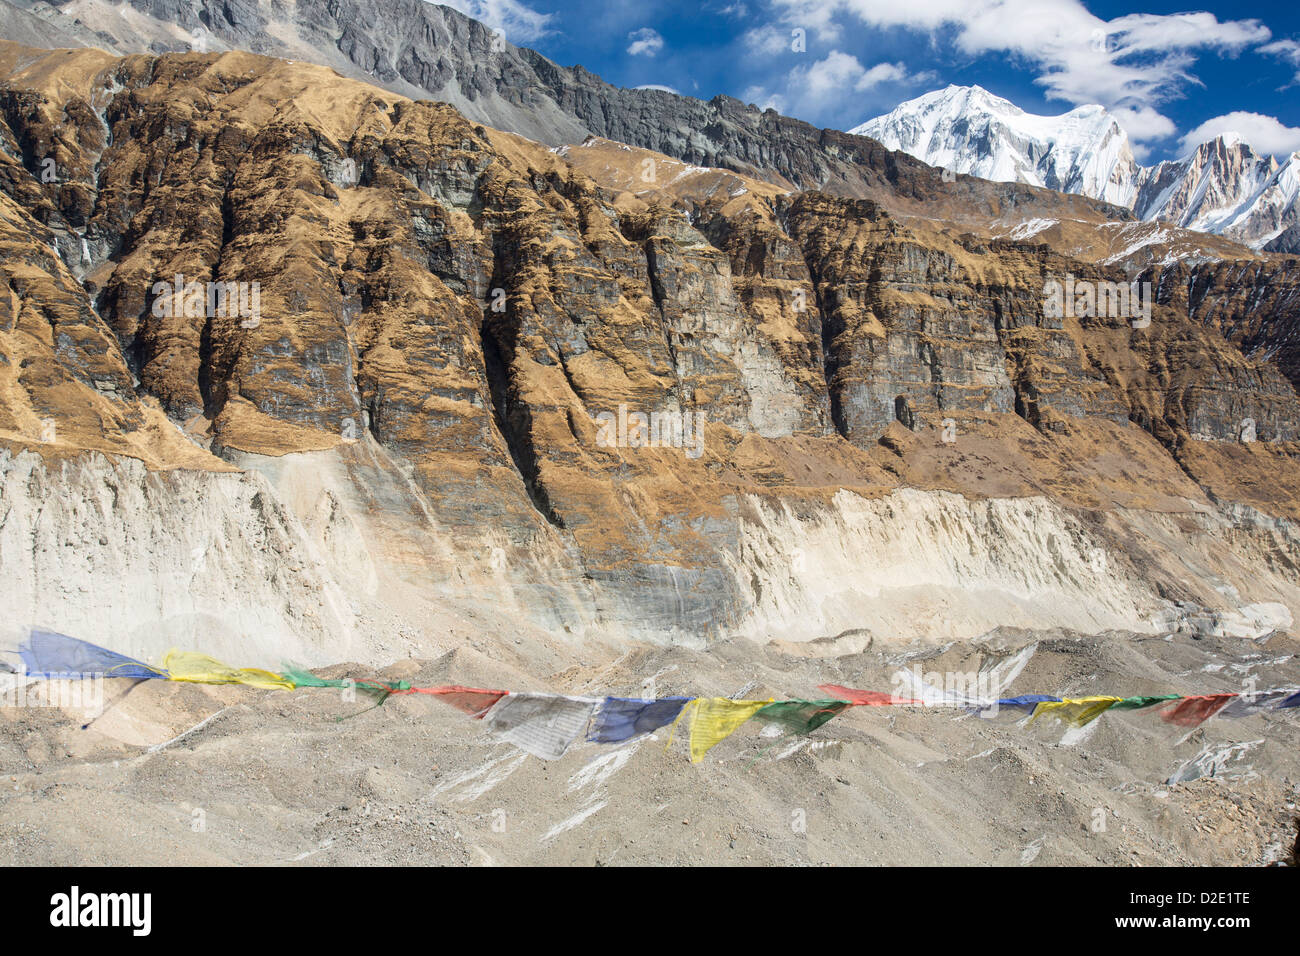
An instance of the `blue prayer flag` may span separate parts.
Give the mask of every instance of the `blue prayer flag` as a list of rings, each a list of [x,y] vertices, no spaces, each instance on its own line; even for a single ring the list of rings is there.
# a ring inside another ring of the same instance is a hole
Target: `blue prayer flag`
[[[33,629],[28,639],[20,644],[19,652],[29,676],[72,679],[97,676],[132,678],[168,678],[167,672],[126,656],[65,635]]]
[[[654,699],[616,698],[607,698],[598,706],[587,736],[588,741],[599,743],[615,743],[625,741],[639,735],[649,733],[674,721],[691,698],[677,697]]]

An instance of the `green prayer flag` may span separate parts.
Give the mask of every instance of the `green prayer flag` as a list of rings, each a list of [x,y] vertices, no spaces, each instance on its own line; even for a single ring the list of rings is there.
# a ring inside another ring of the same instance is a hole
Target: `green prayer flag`
[[[754,716],[758,719],[786,727],[790,733],[807,734],[825,724],[849,705],[848,701],[831,699],[819,700],[790,700],[771,703],[758,710]]]
[[[350,687],[376,701],[368,710],[382,705],[392,693],[411,690],[411,684],[405,680],[391,681],[383,681],[368,679],[328,679],[319,677],[304,668],[285,666],[281,676],[297,687],[334,688],[346,689]],[[350,714],[336,720],[346,719],[358,714]]]
[[[1158,695],[1154,696],[1138,696],[1126,698],[1112,705],[1112,709],[1128,710],[1144,708],[1168,701],[1181,699],[1181,695]]]

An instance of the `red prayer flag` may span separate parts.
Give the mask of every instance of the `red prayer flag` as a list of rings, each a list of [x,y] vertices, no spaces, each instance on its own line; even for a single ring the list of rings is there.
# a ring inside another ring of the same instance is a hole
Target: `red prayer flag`
[[[481,719],[488,710],[507,694],[507,691],[464,687],[460,686],[447,686],[443,687],[423,688],[413,687],[409,692],[433,695],[476,719]]]
[[[1160,715],[1164,721],[1187,727],[1195,727],[1216,713],[1239,695],[1231,694],[1199,695],[1182,698]]]
[[[832,684],[819,685],[818,689],[837,699],[849,701],[852,706],[883,706],[913,704],[923,704],[920,700],[898,697],[881,692],[854,689]]]

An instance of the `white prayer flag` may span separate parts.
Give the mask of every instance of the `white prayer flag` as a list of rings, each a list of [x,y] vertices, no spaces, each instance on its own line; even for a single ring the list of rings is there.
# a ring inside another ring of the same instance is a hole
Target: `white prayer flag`
[[[509,693],[486,713],[485,723],[503,739],[532,755],[544,760],[558,760],[575,739],[586,734],[588,723],[600,698],[591,698],[529,693]]]

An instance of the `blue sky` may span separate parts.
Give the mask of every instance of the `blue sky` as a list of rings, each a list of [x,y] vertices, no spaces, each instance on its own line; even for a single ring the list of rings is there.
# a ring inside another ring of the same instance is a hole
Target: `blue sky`
[[[1262,152],[1280,154],[1300,149],[1300,6],[1216,2],[1211,6],[1146,1],[1136,6],[1091,0],[674,0],[621,3],[604,0],[444,0],[449,4],[503,30],[511,43],[534,48],[563,65],[580,64],[618,86],[660,85],[705,99],[721,92],[825,126],[848,129],[924,92],[951,84],[977,84],[1034,113],[1057,114],[1084,103],[1100,103],[1116,114],[1144,162],[1176,157],[1220,132],[1235,130]]]

